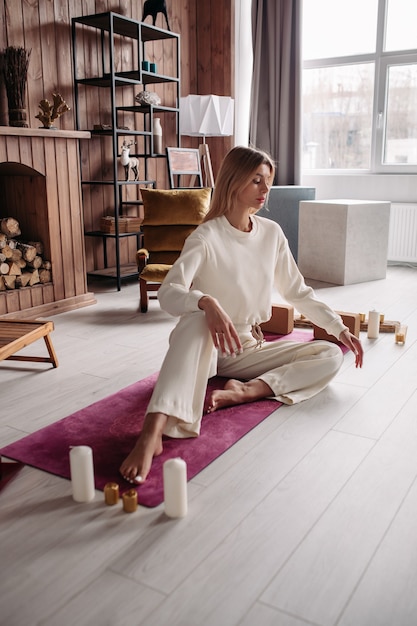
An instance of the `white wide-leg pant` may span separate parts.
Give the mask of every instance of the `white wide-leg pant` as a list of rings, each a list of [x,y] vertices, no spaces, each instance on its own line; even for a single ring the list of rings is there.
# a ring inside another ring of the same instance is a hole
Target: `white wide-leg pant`
[[[324,389],[340,368],[343,360],[342,350],[335,344],[324,341],[313,341],[305,343],[290,341],[265,342],[258,348],[252,335],[250,326],[237,327],[243,348],[243,353],[234,357],[220,357],[213,344],[203,312],[195,312],[182,316],[170,336],[169,347],[147,410],[148,414],[159,412],[169,416],[164,432],[168,436],[180,438],[197,436],[200,430],[208,379],[216,374],[226,377],[247,380],[258,378],[264,381],[273,391],[273,397],[286,404],[292,404],[308,399]]]

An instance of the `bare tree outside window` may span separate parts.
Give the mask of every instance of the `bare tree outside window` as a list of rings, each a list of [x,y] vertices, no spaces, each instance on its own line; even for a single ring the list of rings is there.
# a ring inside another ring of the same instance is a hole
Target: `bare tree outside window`
[[[415,27],[417,20],[417,0],[350,0],[349,4],[330,0],[305,0],[303,26],[303,170],[324,170],[341,169],[371,171],[417,171],[417,37]]]

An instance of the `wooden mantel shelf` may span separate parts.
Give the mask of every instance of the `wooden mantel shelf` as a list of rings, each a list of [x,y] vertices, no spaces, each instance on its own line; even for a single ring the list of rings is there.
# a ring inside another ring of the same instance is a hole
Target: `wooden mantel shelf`
[[[63,130],[55,129],[33,128],[25,128],[5,126],[0,126],[0,136],[40,137],[45,138],[52,138],[87,139],[91,138],[91,133],[88,131],[83,131]]]

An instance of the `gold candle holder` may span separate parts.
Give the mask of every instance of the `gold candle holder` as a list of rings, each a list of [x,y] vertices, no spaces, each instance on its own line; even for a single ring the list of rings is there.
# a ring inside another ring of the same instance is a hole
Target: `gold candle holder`
[[[407,325],[403,324],[396,324],[395,327],[395,343],[400,345],[404,345],[405,343],[407,332]]]
[[[380,314],[380,324],[383,324],[385,319],[385,315],[384,314]]]
[[[122,499],[123,497],[123,510],[128,513],[129,513],[133,512],[137,510],[138,503],[137,498],[137,494],[136,490],[132,489],[123,494]]]
[[[119,485],[114,482],[110,482],[105,485],[104,490],[104,497],[106,505],[114,505],[118,503],[119,499]]]
[[[360,319],[360,323],[364,323],[366,319],[366,317],[365,313],[359,313]]]

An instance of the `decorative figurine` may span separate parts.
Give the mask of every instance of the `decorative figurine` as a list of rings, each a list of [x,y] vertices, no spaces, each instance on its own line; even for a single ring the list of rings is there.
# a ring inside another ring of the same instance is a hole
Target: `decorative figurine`
[[[144,22],[147,16],[151,16],[153,21],[153,26],[155,26],[157,14],[161,12],[164,16],[166,21],[167,29],[171,30],[169,25],[167,13],[166,0],[145,0],[143,8],[142,22]]]
[[[39,102],[39,108],[42,110],[35,117],[41,121],[44,128],[53,129],[57,128],[53,125],[53,121],[61,116],[61,115],[70,110],[70,108],[63,99],[59,93],[53,93],[53,103],[51,104],[48,100],[44,99]]]
[[[135,143],[132,141],[128,144],[124,140],[121,149],[121,154],[120,161],[123,166],[125,171],[125,181],[128,181],[130,171],[132,171],[134,176],[134,181],[137,181],[139,178],[139,160],[135,157],[130,157],[130,147]]]

